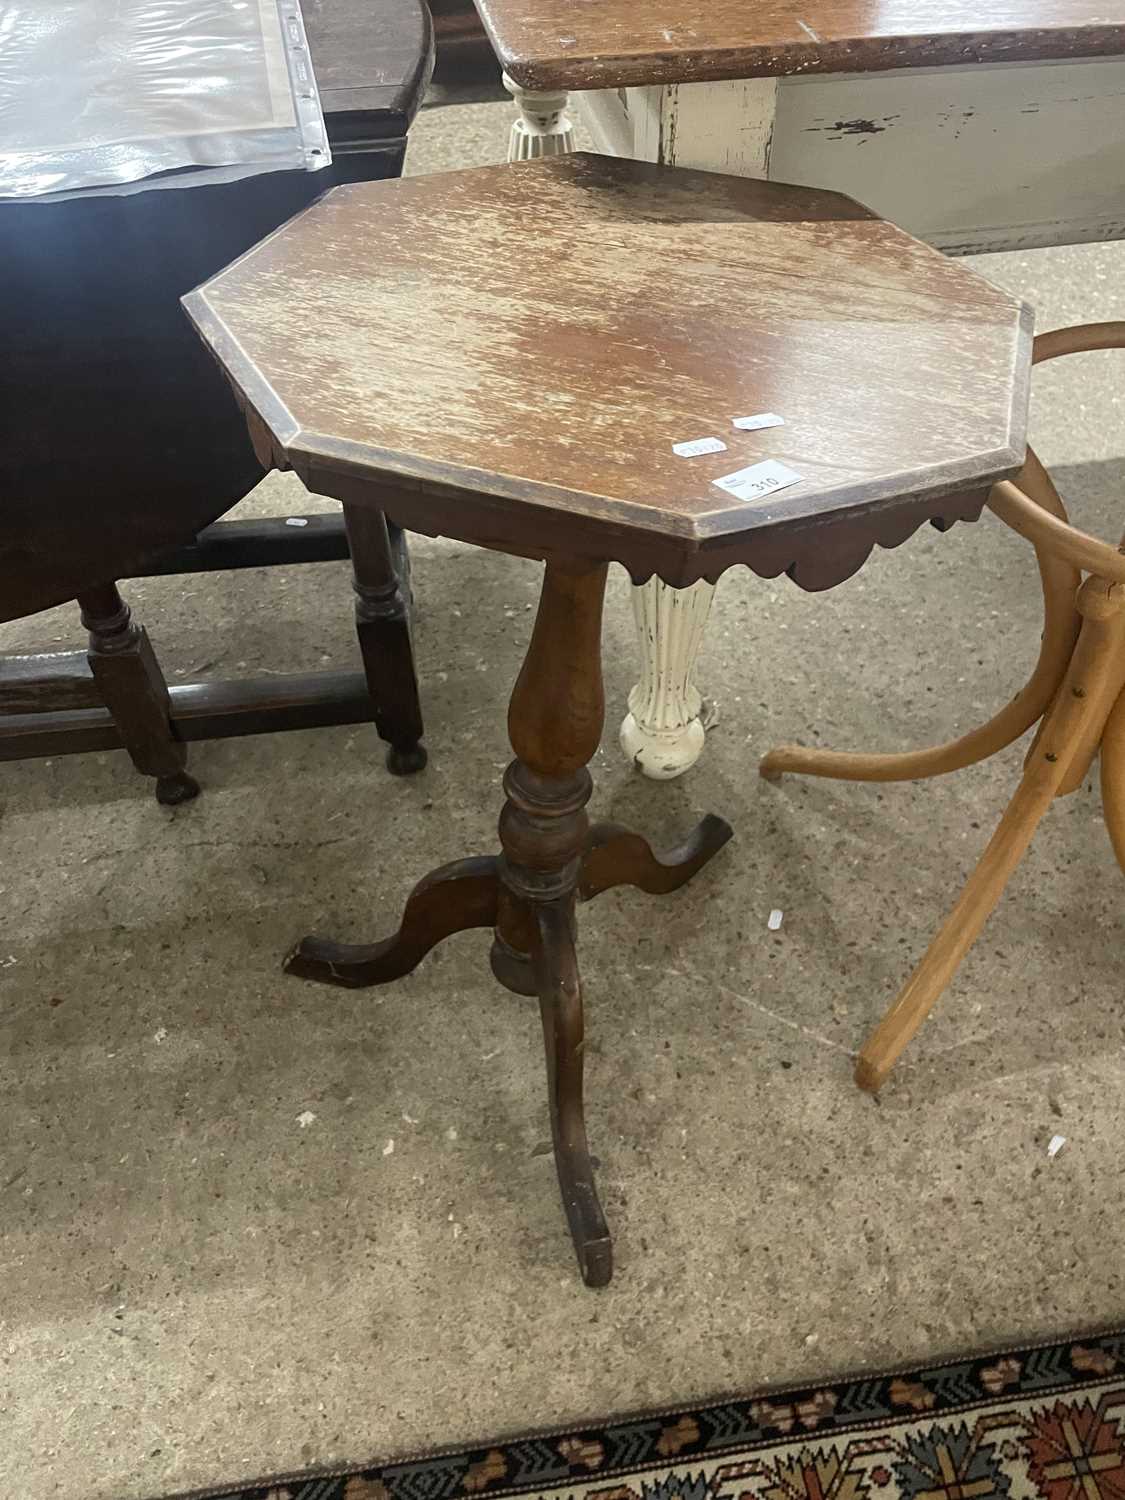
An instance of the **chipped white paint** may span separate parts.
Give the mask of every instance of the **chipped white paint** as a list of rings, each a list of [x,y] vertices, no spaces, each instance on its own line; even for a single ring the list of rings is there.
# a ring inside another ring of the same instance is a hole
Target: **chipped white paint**
[[[158,1044],[164,1043],[168,1036],[167,1027],[161,1026],[156,1031],[153,1036],[153,1041]]]
[[[305,1110],[296,1117],[296,1121],[302,1130],[314,1123],[318,1117],[315,1113],[309,1110]]]
[[[628,712],[619,732],[622,749],[637,768],[653,779],[671,779],[683,773],[697,760],[703,748],[705,733],[701,717],[701,697],[691,678],[715,588],[702,580],[688,589],[674,590],[654,580],[633,590],[634,616],[641,645],[642,678],[629,694]]]
[[[1056,1134],[1051,1139],[1048,1145],[1047,1152],[1048,1158],[1052,1159],[1056,1157],[1066,1144],[1066,1137]]]
[[[876,75],[789,79],[779,89],[769,175],[776,180],[833,188],[854,197],[938,248],[954,253],[1015,249],[1122,237],[1125,227],[1121,184],[1125,177],[1125,59],[1110,58],[1066,62],[904,70]]]
[[[1125,174],[1125,59],[1109,57],[1049,62],[987,64],[685,84],[587,92],[577,96],[584,121],[599,148],[607,153],[836,190],[856,198],[894,222],[949,253],[1018,249],[1125,237],[1125,213],[1119,188]]]
[[[767,177],[779,81],[774,78],[729,81],[718,84],[678,84],[576,94],[582,117],[600,150],[644,160],[752,177]]]
[[[382,1155],[385,1157],[389,1157],[394,1153],[395,1147],[395,1142],[393,1138],[387,1140],[387,1142],[382,1151]]]
[[[770,911],[767,923],[768,930],[773,931],[778,931],[782,927],[784,915],[782,910],[776,908]]]
[[[573,124],[566,110],[568,95],[564,92],[537,92],[524,89],[504,74],[503,84],[515,101],[518,112],[511,128],[508,155],[509,162],[521,161],[566,154],[575,149]]]

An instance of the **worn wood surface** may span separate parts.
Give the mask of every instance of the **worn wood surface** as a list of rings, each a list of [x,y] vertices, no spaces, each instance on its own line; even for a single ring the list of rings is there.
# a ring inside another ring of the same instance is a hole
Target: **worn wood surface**
[[[986,6],[955,0],[759,0],[607,0],[475,0],[504,70],[524,88],[585,89],[820,72],[858,72],[904,67],[1125,54],[1125,2],[1116,0],[1096,9],[1081,0],[994,0]]]
[[[45,707],[68,712],[99,707],[102,700],[84,651],[66,651],[0,657],[0,716],[37,714]]]
[[[274,462],[293,465],[311,489],[349,501],[377,503],[402,525],[539,556],[566,551],[622,561],[634,575],[685,584],[739,562],[820,588],[856,570],[875,541],[895,546],[925,520],[977,514],[992,479],[1018,468],[1023,455],[1030,316],[1014,300],[850,202],[834,195],[584,155],[343,190],[328,196],[185,301],[191,316],[272,439]],[[801,481],[760,501],[742,502],[712,482],[764,459],[781,460]],[[718,435],[727,451],[690,460],[673,455],[674,442]],[[733,429],[732,417],[770,411],[786,425],[749,433]],[[535,378],[549,358],[550,380]]]

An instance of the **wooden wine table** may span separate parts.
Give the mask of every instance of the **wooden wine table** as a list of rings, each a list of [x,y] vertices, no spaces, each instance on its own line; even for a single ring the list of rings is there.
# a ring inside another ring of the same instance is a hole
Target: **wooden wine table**
[[[824,589],[855,573],[874,545],[897,546],[924,523],[976,518],[993,481],[1021,465],[1031,343],[1028,315],[1021,304],[839,195],[579,154],[552,161],[336,189],[186,300],[190,315],[243,401],[262,460],[294,470],[312,491],[384,512],[399,525],[545,561],[539,612],[508,711],[512,751],[499,823],[500,853],[458,860],[426,876],[410,895],[397,933],[364,946],[309,937],[288,958],[289,972],[336,986],[379,985],[408,973],[439,940],[468,927],[492,930],[491,969],[508,990],[540,1000],[556,1161],[564,1205],[585,1281],[600,1286],[611,1276],[611,1241],[596,1189],[583,1112],[583,1004],[576,957],[576,904],[617,885],[668,895],[696,874],[731,836],[722,819],[707,816],[683,845],[662,857],[631,829],[588,822],[589,770],[602,730],[601,613],[608,563],[684,588],[741,563],[768,577],[787,571],[801,587]],[[772,430],[740,429],[732,418],[771,409],[784,396],[788,468],[768,456]],[[550,392],[528,397],[543,348],[553,351]]]

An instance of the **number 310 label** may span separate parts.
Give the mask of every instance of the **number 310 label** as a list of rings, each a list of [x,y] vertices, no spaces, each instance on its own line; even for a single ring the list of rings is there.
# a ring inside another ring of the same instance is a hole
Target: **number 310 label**
[[[718,487],[741,501],[753,502],[801,481],[802,476],[775,460],[764,460],[712,481]]]

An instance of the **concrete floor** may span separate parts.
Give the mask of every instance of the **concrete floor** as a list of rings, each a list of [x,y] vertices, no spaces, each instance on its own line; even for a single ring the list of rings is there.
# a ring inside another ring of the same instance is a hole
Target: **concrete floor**
[[[579,1284],[553,1180],[536,1012],[490,980],[483,934],[455,938],[397,987],[348,995],[284,979],[279,957],[307,929],[365,938],[393,925],[411,879],[439,860],[493,847],[507,701],[537,596],[535,565],[424,538],[414,548],[430,770],[414,780],[389,779],[368,727],[199,745],[191,759],[206,792],[189,808],[160,810],[122,753],[5,765],[0,786],[0,1035],[4,1119],[0,1167],[0,1496],[140,1497],[308,1464],[353,1461],[725,1390],[796,1380],[1125,1319],[1122,1255],[1125,1010],[1121,1005],[1125,899],[1090,785],[1054,810],[981,943],[878,1103],[851,1086],[851,1052],[891,998],[986,839],[1013,784],[1021,752],[937,783],[894,788],[759,782],[755,756],[789,737],[874,749],[930,742],[977,721],[1013,691],[1035,652],[1040,607],[1030,551],[990,521],[876,556],[858,578],[826,597],[733,573],[721,588],[700,675],[719,712],[703,762],[678,784],[636,777],[616,750],[616,721],[635,671],[625,575],[613,576],[605,648],[610,713],[593,809],[672,839],[708,808],[732,819],[738,838],[699,882],[657,908],[637,894],[607,895],[581,915],[589,1026],[588,1113],[618,1255],[616,1281],[597,1295]],[[173,677],[355,663],[346,568],[140,581],[127,590]],[[1088,529],[1117,536],[1125,462],[1118,365],[1102,355],[1039,376],[1033,435]],[[1037,304],[1039,326],[1125,315],[1123,246],[983,258],[977,269]],[[428,111],[415,133],[413,169],[498,155],[504,110]],[[0,629],[0,649],[77,642],[78,621],[65,609]],[[295,482],[273,477],[246,507],[306,506]]]

